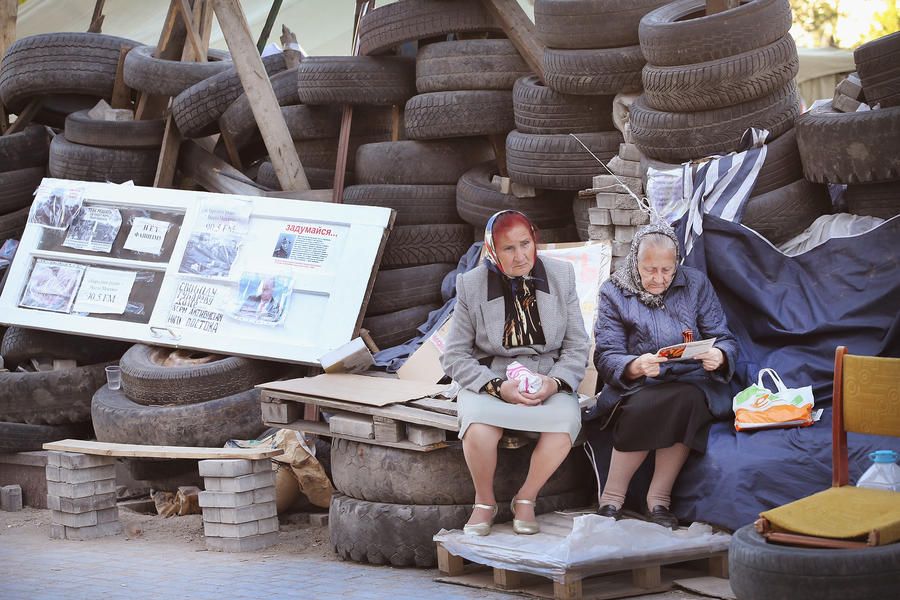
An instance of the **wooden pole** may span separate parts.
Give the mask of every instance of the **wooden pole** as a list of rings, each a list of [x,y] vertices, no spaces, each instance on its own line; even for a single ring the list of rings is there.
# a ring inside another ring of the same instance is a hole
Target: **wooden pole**
[[[536,37],[533,23],[516,0],[483,0],[484,5],[493,18],[503,29],[507,36],[532,70],[543,81],[543,57],[545,48]]]
[[[282,5],[282,0],[274,0],[259,38],[257,42],[257,50],[261,55],[270,36],[272,28]]]
[[[305,57],[305,53],[299,45],[295,34],[286,26],[282,24],[282,32],[280,39],[282,46],[287,70],[293,69],[299,65],[301,60]]]
[[[9,47],[15,42],[16,36],[16,26],[17,18],[18,0],[0,0],[0,19],[2,19],[2,24],[0,24],[0,56],[4,55]]]
[[[160,36],[154,56],[158,58],[169,60],[180,60],[183,54],[188,28],[185,24],[185,19],[179,18],[180,9],[178,5],[180,0],[171,0],[166,18]],[[135,120],[160,118],[164,113],[169,103],[169,97],[150,95],[142,93],[135,114]]]
[[[236,0],[213,0],[215,12],[232,57],[233,63],[242,83],[253,113],[282,189],[286,191],[301,191],[310,189],[308,181],[262,61],[254,45],[242,11]]]
[[[710,15],[714,14],[738,7],[740,3],[740,0],[706,0],[706,14]]]
[[[105,16],[103,15],[103,11],[105,3],[105,0],[96,0],[91,22],[87,31],[90,33],[100,33],[102,30],[102,26]]]

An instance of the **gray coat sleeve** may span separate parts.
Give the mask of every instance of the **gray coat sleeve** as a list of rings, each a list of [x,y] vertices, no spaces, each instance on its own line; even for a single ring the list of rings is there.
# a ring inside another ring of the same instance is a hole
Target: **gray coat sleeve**
[[[715,371],[709,372],[709,376],[718,381],[725,383],[729,382],[734,374],[737,357],[737,341],[729,329],[724,311],[709,279],[703,276],[699,294],[697,322],[702,339],[717,338],[715,347],[721,350],[725,356],[726,360],[724,365]]]
[[[629,380],[623,375],[627,365],[639,356],[629,353],[627,347],[627,335],[623,318],[618,309],[618,304],[611,295],[616,293],[612,285],[604,284],[601,288],[598,303],[598,313],[594,328],[595,342],[594,362],[600,378],[606,383],[614,386],[622,390],[628,390],[638,387],[644,383],[644,377],[634,380]]]
[[[583,380],[588,362],[590,346],[590,339],[586,332],[579,299],[577,294],[574,267],[569,263],[566,272],[566,285],[560,292],[565,295],[567,316],[565,333],[561,345],[559,358],[549,372],[548,376],[557,377],[569,385],[572,390],[577,390]]]
[[[465,389],[477,392],[487,383],[497,377],[488,367],[483,365],[474,358],[475,348],[475,325],[470,310],[462,273],[456,277],[456,292],[457,302],[453,312],[452,321],[444,352],[441,358],[441,362],[444,372]]]

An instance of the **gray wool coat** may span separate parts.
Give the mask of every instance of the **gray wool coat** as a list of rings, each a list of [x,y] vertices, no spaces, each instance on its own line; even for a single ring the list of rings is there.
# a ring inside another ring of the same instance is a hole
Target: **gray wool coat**
[[[465,389],[477,392],[488,382],[497,377],[505,378],[506,367],[514,361],[518,361],[534,372],[558,378],[576,390],[583,379],[588,361],[590,340],[586,332],[575,285],[575,273],[572,264],[549,258],[538,258],[532,271],[535,281],[538,308],[546,344],[506,349],[501,342],[506,315],[501,279],[483,264],[468,272],[457,276],[456,286],[457,300],[450,331],[441,361],[444,372]]]

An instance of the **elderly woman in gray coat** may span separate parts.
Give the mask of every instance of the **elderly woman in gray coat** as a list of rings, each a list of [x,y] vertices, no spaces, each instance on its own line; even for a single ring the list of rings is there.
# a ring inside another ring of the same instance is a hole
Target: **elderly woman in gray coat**
[[[474,510],[463,531],[473,535],[489,535],[497,507],[492,484],[497,461],[497,445],[505,429],[540,433],[525,481],[510,504],[514,515],[513,530],[521,535],[539,532],[533,506],[541,488],[567,456],[582,425],[576,391],[584,375],[590,346],[576,292],[574,268],[569,263],[536,256],[536,232],[528,218],[516,211],[500,211],[489,220],[485,234],[485,263],[456,278],[457,303],[442,362],[443,370],[461,386],[457,401],[464,455],[473,480],[476,495]],[[516,360],[539,377],[540,385],[536,391],[520,391],[518,381],[506,378],[507,367]]]
[[[676,527],[679,521],[670,510],[671,489],[690,451],[705,452],[709,427],[713,419],[709,407],[712,400],[732,397],[727,383],[733,375],[737,349],[736,340],[729,330],[723,310],[709,280],[699,271],[679,264],[678,241],[672,229],[664,224],[643,226],[635,235],[627,261],[601,287],[595,331],[595,365],[604,384],[597,406],[610,408],[605,424],[613,424],[613,450],[609,474],[600,501],[599,514],[619,519],[627,490],[632,476],[651,451],[655,451],[655,469],[646,500],[647,513],[651,520],[666,527]],[[660,348],[688,341],[716,338],[713,348],[693,360],[670,362],[656,354]]]

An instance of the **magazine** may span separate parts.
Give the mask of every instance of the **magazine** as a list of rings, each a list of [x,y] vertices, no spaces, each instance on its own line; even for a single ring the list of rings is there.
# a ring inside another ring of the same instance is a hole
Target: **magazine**
[[[717,338],[712,338],[697,341],[678,344],[665,347],[657,351],[656,355],[667,358],[669,362],[678,361],[691,360],[706,352],[712,348]]]
[[[40,259],[37,258],[19,304],[20,307],[66,313],[70,313],[80,284],[85,271],[85,265]]]
[[[289,276],[247,272],[241,274],[236,298],[231,312],[232,316],[239,320],[255,324],[272,325],[280,325],[283,321],[293,289],[293,279]]]
[[[121,215],[118,209],[105,207],[88,206],[82,208],[75,218],[62,245],[67,247],[84,250],[109,253],[117,236],[122,223]]]

